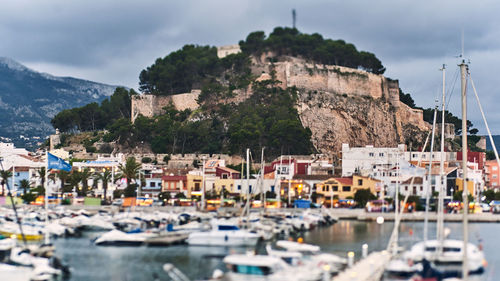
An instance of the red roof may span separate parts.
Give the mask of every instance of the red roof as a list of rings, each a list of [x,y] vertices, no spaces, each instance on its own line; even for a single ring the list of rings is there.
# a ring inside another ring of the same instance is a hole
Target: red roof
[[[187,180],[187,176],[175,176],[177,175],[172,176],[168,175],[169,176],[163,176],[162,179],[164,181],[180,181]]]
[[[337,181],[343,185],[352,185],[353,181],[353,178],[351,177],[343,177],[339,178],[333,178]]]

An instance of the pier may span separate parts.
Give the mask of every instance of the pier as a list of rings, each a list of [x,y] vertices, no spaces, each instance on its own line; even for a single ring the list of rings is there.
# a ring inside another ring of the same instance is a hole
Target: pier
[[[373,252],[365,258],[360,260],[351,267],[348,268],[340,273],[331,280],[335,281],[379,281],[383,274],[386,266],[390,260],[391,256],[389,252],[385,251],[379,252]]]

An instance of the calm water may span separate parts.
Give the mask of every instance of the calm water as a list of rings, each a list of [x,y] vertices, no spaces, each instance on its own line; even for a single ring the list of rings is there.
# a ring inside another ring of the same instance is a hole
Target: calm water
[[[172,263],[193,279],[206,277],[210,276],[215,268],[224,268],[219,257],[231,253],[242,253],[250,249],[240,248],[206,247],[181,245],[168,247],[96,247],[89,241],[99,233],[94,233],[78,238],[59,239],[55,241],[58,255],[72,267],[72,273],[71,280],[119,281],[132,280],[170,280],[162,270],[163,263]],[[304,234],[305,242],[317,244],[325,251],[345,256],[348,251],[354,251],[360,257],[362,243],[368,243],[370,251],[385,248],[394,225],[390,222],[379,225],[374,222],[341,221],[329,227],[319,228]],[[477,244],[479,239],[483,240],[485,255],[489,264],[486,273],[482,276],[481,280],[500,280],[500,242],[498,238],[500,234],[500,224],[479,224],[475,223],[469,225],[470,233],[470,241]],[[421,239],[423,231],[423,223],[403,223],[401,227],[401,244],[410,244]],[[450,238],[461,238],[462,225],[457,223],[445,224],[451,231]],[[429,237],[435,237],[435,225],[430,223]]]

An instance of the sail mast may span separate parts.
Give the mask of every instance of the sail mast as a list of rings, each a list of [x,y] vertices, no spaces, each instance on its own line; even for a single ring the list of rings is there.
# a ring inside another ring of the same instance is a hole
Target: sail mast
[[[429,212],[430,196],[430,192],[432,184],[431,178],[432,174],[432,159],[434,144],[435,130],[436,126],[437,112],[437,106],[436,104],[434,112],[431,139],[430,154],[429,159],[428,174],[426,192],[426,204],[425,208],[424,227],[424,242],[426,243],[428,239],[428,228]]]
[[[468,70],[468,66],[463,59],[462,62],[459,66],[461,71],[461,90],[462,112],[462,165],[463,173],[462,171],[463,205],[463,253],[462,276],[463,280],[467,281],[468,277],[468,262],[467,258],[468,230],[468,212],[469,208],[468,199],[467,171],[467,152],[468,148],[467,143],[467,103],[466,88],[467,86],[466,81],[466,77]]]
[[[442,246],[444,239],[444,195],[446,192],[446,187],[444,173],[444,161],[445,155],[444,150],[445,128],[445,66],[443,63],[442,72],[442,78],[443,82],[442,87],[442,96],[441,131],[441,147],[440,160],[439,195],[438,200],[437,231],[437,240],[439,241],[437,249],[438,255],[442,255]]]

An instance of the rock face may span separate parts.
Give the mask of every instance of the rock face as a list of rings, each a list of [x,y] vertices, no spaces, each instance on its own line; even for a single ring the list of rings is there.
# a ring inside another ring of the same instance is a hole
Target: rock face
[[[430,125],[423,120],[423,112],[418,109],[413,109],[399,101],[399,81],[389,79],[381,75],[377,75],[360,70],[337,66],[330,66],[309,64],[295,58],[289,58],[284,61],[272,64],[254,63],[254,73],[261,73],[260,79],[274,71],[277,79],[281,81],[282,87],[296,87],[298,91],[298,100],[297,107],[302,124],[310,129],[312,133],[312,143],[319,152],[330,154],[340,151],[342,143],[347,143],[352,147],[369,145],[380,146],[394,146],[403,143],[417,147],[422,144],[425,138],[425,131],[430,130]]]
[[[256,82],[271,79],[273,73],[283,88],[296,87],[298,91],[297,109],[303,125],[311,130],[313,144],[319,152],[330,154],[340,151],[342,143],[347,143],[352,147],[369,145],[394,147],[402,143],[417,147],[424,143],[425,133],[431,126],[423,120],[423,112],[418,109],[413,109],[399,101],[399,81],[389,79],[381,75],[377,75],[360,70],[337,66],[318,65],[307,63],[300,59],[288,57],[281,61],[271,64],[265,55],[261,58],[252,58],[252,73],[257,77]],[[133,99],[132,106],[133,118],[139,114],[150,117],[160,113],[164,106],[171,103],[178,109],[182,110],[186,108],[194,109],[198,106],[195,102],[198,97],[199,92],[162,97],[158,97],[147,95],[142,95]],[[248,98],[252,93],[252,88],[235,90],[235,97],[224,101],[238,103]]]
[[[319,152],[330,154],[340,151],[342,143],[348,143],[351,147],[370,145],[378,147],[394,147],[401,143],[406,143],[418,146],[425,137],[421,132],[426,129],[411,122],[407,122],[400,117],[407,109],[399,109],[380,99],[375,99],[367,96],[363,97],[353,97],[326,92],[316,92],[299,90],[298,112],[303,125],[311,130],[313,144]]]

